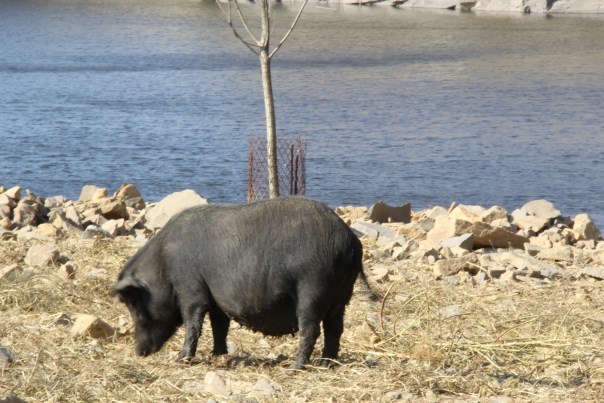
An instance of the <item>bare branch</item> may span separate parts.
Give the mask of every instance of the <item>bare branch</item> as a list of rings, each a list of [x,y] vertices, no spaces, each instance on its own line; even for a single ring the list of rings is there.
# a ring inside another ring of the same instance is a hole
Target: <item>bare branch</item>
[[[290,28],[279,43],[273,50],[269,55],[269,59],[273,57],[276,53],[287,40],[292,33],[300,18],[304,9],[306,6],[308,2],[308,0],[304,0],[304,2],[302,5],[290,27]]]
[[[246,20],[242,12],[238,2],[237,0],[228,0],[230,4],[232,2],[233,2],[243,25],[248,34],[253,40],[256,44],[259,44],[259,42],[255,35],[252,33]]]
[[[246,21],[243,16],[236,0],[228,0],[228,8],[226,11],[221,4],[219,0],[215,1],[223,13],[227,20],[227,24],[231,27],[234,34],[236,38],[240,40],[247,48],[251,50],[254,54],[259,55],[259,47],[258,42],[254,36],[250,32]],[[235,3],[242,22],[248,33],[256,42],[255,44],[247,41],[241,36],[235,27],[233,23],[231,12],[231,2]]]

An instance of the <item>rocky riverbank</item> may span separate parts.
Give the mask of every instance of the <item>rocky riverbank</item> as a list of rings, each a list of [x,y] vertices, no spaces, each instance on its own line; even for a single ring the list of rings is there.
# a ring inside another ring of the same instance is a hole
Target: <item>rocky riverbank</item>
[[[297,337],[269,338],[234,325],[229,338],[229,357],[223,361],[211,358],[211,332],[203,331],[197,359],[188,366],[173,363],[184,338],[182,328],[160,353],[143,359],[133,355],[132,324],[126,308],[108,293],[125,261],[174,214],[187,207],[208,202],[191,189],[172,194],[157,203],[146,202],[134,185],[123,185],[114,192],[92,186],[84,187],[77,201],[58,197],[43,198],[17,187],[0,190],[0,350],[0,398],[13,395],[28,400],[66,400],[275,401],[468,401],[598,401],[604,399],[604,351],[600,341],[604,323],[601,302],[604,297],[604,240],[587,213],[567,217],[548,201],[536,200],[509,212],[498,206],[488,207],[456,205],[413,211],[410,205],[392,206],[379,202],[369,207],[338,207],[336,211],[362,239],[365,251],[364,268],[374,297],[360,282],[348,307],[339,363],[330,369],[311,368],[299,373],[288,369],[297,348]]]
[[[447,208],[436,206],[427,210],[412,212],[410,204],[394,207],[380,202],[370,207],[339,207],[335,210],[370,247],[369,256],[380,263],[367,265],[365,269],[373,285],[383,293],[382,285],[401,280],[409,265],[430,265],[434,278],[450,282],[471,281],[478,283],[490,281],[519,281],[550,282],[563,277],[588,276],[604,280],[604,244],[599,230],[586,212],[567,218],[547,200],[535,200],[511,212],[499,206],[485,207],[453,204]],[[137,188],[131,184],[124,184],[110,196],[107,189],[90,185],[83,188],[78,200],[67,200],[61,196],[45,198],[36,196],[27,190],[23,196],[19,186],[8,189],[0,188],[0,236],[1,240],[34,241],[48,243],[68,237],[91,239],[123,237],[143,243],[166,223],[171,216],[188,207],[209,202],[191,189],[169,195],[157,203],[146,203]],[[42,258],[31,252],[25,262],[33,265],[53,258],[53,252]]]
[[[506,12],[529,13],[572,14],[599,14],[604,13],[604,0],[342,0],[348,4],[359,4],[363,5],[380,4],[384,4],[404,8],[425,8],[457,10],[467,12],[475,11],[480,12]]]

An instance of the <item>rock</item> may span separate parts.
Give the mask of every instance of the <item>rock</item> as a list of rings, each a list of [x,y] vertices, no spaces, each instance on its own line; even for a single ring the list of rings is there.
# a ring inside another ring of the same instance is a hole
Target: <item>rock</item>
[[[99,188],[93,185],[85,185],[82,189],[78,200],[81,202],[87,202],[104,198],[108,197],[107,188]]]
[[[441,260],[437,261],[433,267],[433,274],[435,279],[439,279],[443,277],[454,275],[463,270],[474,271],[476,267],[472,265],[475,263],[476,259],[475,255],[470,255],[459,258],[456,258],[448,260]]]
[[[419,249],[418,243],[412,240],[407,240],[402,242],[401,246],[397,246],[393,247],[392,252],[392,256],[394,260],[403,260],[408,258],[415,251]]]
[[[534,216],[548,220],[552,220],[557,218],[561,216],[560,211],[556,209],[552,203],[546,200],[540,199],[542,200],[534,200],[527,203],[520,209],[524,211],[529,215]]]
[[[89,225],[83,233],[82,232],[81,238],[84,239],[99,239],[112,238],[111,234],[105,230],[94,225]]]
[[[524,244],[524,249],[527,254],[531,256],[537,256],[538,253],[543,250],[543,247],[533,244],[529,242]]]
[[[378,281],[382,281],[388,276],[389,272],[389,266],[387,266],[383,264],[376,264],[369,268],[369,273],[367,273],[373,280]]]
[[[3,194],[0,194],[0,206],[6,206],[7,210],[9,211],[16,207],[17,203],[15,200],[5,193],[1,193]]]
[[[514,233],[518,230],[517,226],[509,222],[508,218],[503,218],[501,219],[496,219],[490,222],[490,226],[497,228],[502,228],[507,230],[510,232]]]
[[[588,266],[583,269],[583,274],[600,280],[604,280],[604,266]]]
[[[459,247],[470,251],[473,249],[473,245],[474,235],[470,233],[466,233],[458,236],[449,238],[445,240],[441,241],[441,245],[448,248]]]
[[[510,282],[516,280],[516,275],[514,271],[515,270],[507,270],[499,276],[499,280],[505,282]]]
[[[471,222],[478,222],[482,221],[481,216],[485,211],[484,207],[478,206],[458,205],[449,213],[448,217],[452,219],[457,219],[466,221]]]
[[[68,280],[71,280],[75,278],[75,272],[76,272],[74,263],[68,262],[67,262],[60,267],[57,273],[61,277]]]
[[[548,219],[530,215],[522,216],[517,214],[514,218],[513,222],[519,229],[528,229],[538,233],[544,229],[550,224],[550,220]]]
[[[539,273],[539,275],[550,279],[561,276],[563,272],[559,267],[552,265],[530,256],[512,251],[506,251],[495,254],[492,258],[500,262],[505,262],[520,270],[528,271],[529,273]]]
[[[551,248],[553,245],[549,238],[548,234],[543,234],[541,235],[536,237],[532,237],[529,239],[529,243],[538,247],[543,248]]]
[[[400,391],[396,390],[398,391],[391,391],[384,394],[384,398],[387,400],[401,400],[409,402],[410,401],[419,400],[419,398],[412,394],[412,393],[401,390]]]
[[[27,203],[19,203],[13,211],[13,223],[21,226],[28,225],[37,225],[38,211],[35,206]]]
[[[12,222],[9,217],[5,217],[1,219],[0,220],[0,228],[6,230],[10,231],[12,228],[13,227]]]
[[[123,219],[127,220],[129,217],[125,203],[123,201],[119,201],[108,199],[104,199],[99,205],[100,212],[103,217],[109,220],[116,219]]]
[[[492,206],[492,207],[483,212],[480,216],[480,221],[490,224],[496,220],[508,220],[508,214],[507,210],[502,207],[498,206]]]
[[[194,191],[192,190],[185,190],[167,196],[149,210],[146,214],[147,227],[153,230],[161,228],[172,216],[187,208],[195,206],[208,204],[207,200],[203,198]]]
[[[583,240],[581,241],[577,241],[574,246],[580,248],[585,249],[592,250],[596,248],[596,242],[593,240]]]
[[[591,218],[588,214],[578,214],[575,216],[574,223],[572,229],[577,235],[577,240],[592,240],[596,241],[599,240],[601,235],[599,230],[594,223]]]
[[[552,3],[549,12],[554,13],[591,13],[595,14],[604,12],[604,0],[557,0]]]
[[[55,246],[46,244],[35,244],[30,247],[24,259],[25,264],[32,266],[39,266],[43,267],[53,265],[57,263],[60,256],[58,250]]]
[[[36,232],[44,236],[50,237],[53,238],[62,238],[64,235],[63,231],[53,225],[49,223],[43,223],[38,225]]]
[[[573,252],[571,246],[557,246],[550,249],[543,249],[537,254],[537,258],[545,260],[559,261],[566,262],[573,262]]]
[[[491,278],[497,279],[501,277],[507,270],[506,266],[500,263],[495,263],[491,265],[490,265],[488,269],[488,273]]]
[[[142,196],[136,186],[132,184],[124,183],[117,189],[114,195],[114,198],[121,201],[126,201],[134,199],[141,199],[142,201]]]
[[[342,219],[345,222],[349,225],[360,219],[365,219],[367,211],[367,207],[344,206],[336,207],[336,212]]]
[[[115,334],[115,329],[107,323],[94,315],[84,314],[78,314],[74,324],[71,329],[71,334],[72,338],[85,337],[89,337],[97,339],[105,339],[111,337]]]
[[[409,0],[404,3],[401,6],[405,8],[426,8],[449,9],[453,9],[459,4],[459,0]]]
[[[0,347],[0,365],[6,363],[13,363],[17,361],[18,361],[18,359],[16,355],[10,350],[9,349],[4,347]]]
[[[263,377],[259,377],[256,383],[253,387],[252,389],[252,393],[254,393],[262,395],[273,395],[275,392],[275,390],[271,383],[265,378]]]
[[[547,12],[546,2],[543,0],[477,0],[476,4],[473,10],[478,11],[505,12],[535,13],[536,12],[542,13]]]
[[[403,223],[407,223],[411,222],[411,206],[409,203],[396,207],[390,206],[381,201],[372,206],[369,210],[368,215],[370,220],[380,223],[398,222]]]
[[[425,211],[426,218],[429,218],[433,220],[440,216],[447,216],[448,214],[448,210],[441,206],[437,206]]]
[[[82,218],[80,214],[76,209],[74,206],[67,206],[64,211],[65,215],[65,218],[71,221],[71,222],[74,226],[79,227],[82,225]]]
[[[191,394],[195,394],[200,393],[204,391],[204,387],[203,383],[200,382],[195,380],[185,380],[180,388],[180,389],[186,393]],[[210,401],[208,399],[208,401],[206,403]]]
[[[351,226],[351,228],[355,233],[359,237],[366,237],[377,241],[379,237],[387,238],[391,241],[397,238],[395,231],[387,227],[382,225],[369,222],[361,221],[355,221]],[[384,244],[387,243],[384,238],[382,241]]]
[[[113,220],[113,219],[104,223],[100,228],[107,232],[113,237],[127,233],[126,232],[125,223],[124,219]]]
[[[461,307],[457,305],[451,305],[449,306],[443,307],[439,309],[439,313],[442,319],[448,319],[454,317],[463,315],[465,313]]]
[[[221,376],[217,373],[213,371],[208,371],[204,379],[204,388],[205,392],[227,397],[226,396],[231,395],[232,391],[226,380]]]
[[[47,198],[46,198],[44,202],[44,206],[48,209],[51,209],[59,207],[66,203],[66,198],[63,196],[55,196]]]
[[[26,403],[28,402],[16,396],[10,395],[5,398],[6,399],[2,399],[1,398],[0,403]]]
[[[0,269],[0,280],[12,274],[10,273],[15,273],[18,268],[19,268],[18,264],[15,263],[4,267]]]
[[[503,248],[511,247],[514,248],[523,248],[524,243],[528,242],[528,238],[510,232],[502,228],[493,227],[488,224],[480,222],[471,222],[444,217],[442,216],[436,218],[434,229],[427,234],[427,239],[439,242],[444,239],[461,235],[467,233],[472,233],[474,236],[474,248],[488,247]]]
[[[21,189],[19,186],[15,186],[2,193],[17,202],[20,200],[21,196]]]

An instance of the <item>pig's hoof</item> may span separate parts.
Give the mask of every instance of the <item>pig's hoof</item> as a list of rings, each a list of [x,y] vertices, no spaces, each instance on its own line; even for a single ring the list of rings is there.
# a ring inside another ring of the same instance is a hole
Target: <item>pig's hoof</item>
[[[191,364],[193,359],[193,357],[180,354],[179,355],[176,360],[177,363],[187,364]]]

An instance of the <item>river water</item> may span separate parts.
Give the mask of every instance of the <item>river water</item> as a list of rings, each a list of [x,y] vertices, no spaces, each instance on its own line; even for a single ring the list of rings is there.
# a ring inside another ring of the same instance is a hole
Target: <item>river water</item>
[[[600,17],[482,14],[336,5],[322,2],[309,5],[293,35],[272,62],[279,136],[301,136],[307,144],[307,195],[334,206],[344,204],[369,205],[381,199],[391,204],[411,202],[414,209],[455,202],[488,206],[496,204],[512,210],[533,199],[546,198],[567,215],[588,211],[603,227],[604,223],[604,18]],[[189,0],[2,0],[0,8],[0,185],[19,185],[45,196],[60,194],[76,199],[83,185],[94,184],[114,190],[121,182],[135,183],[147,200],[157,200],[170,193],[191,187],[215,202],[244,202],[247,190],[248,136],[264,136],[264,113],[258,59],[233,36],[214,3]],[[283,32],[296,7],[282,3],[274,11],[276,33]]]

